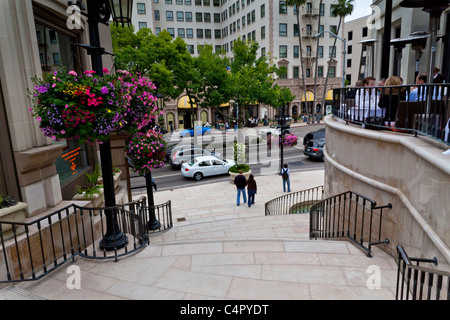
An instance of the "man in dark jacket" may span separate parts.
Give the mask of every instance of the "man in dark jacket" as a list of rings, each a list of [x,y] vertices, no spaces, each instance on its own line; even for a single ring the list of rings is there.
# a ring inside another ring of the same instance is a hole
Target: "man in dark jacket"
[[[236,185],[237,191],[237,206],[241,205],[240,204],[240,195],[242,192],[243,196],[243,200],[245,204],[247,201],[245,189],[246,185],[247,182],[245,177],[243,174],[242,170],[240,170],[239,173],[240,174],[236,176],[234,180],[234,184]]]

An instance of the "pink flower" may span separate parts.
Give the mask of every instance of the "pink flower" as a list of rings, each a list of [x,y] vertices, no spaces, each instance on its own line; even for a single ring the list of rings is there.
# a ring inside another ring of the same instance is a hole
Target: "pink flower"
[[[77,76],[77,73],[74,71],[69,71],[68,75],[69,74],[70,75]]]

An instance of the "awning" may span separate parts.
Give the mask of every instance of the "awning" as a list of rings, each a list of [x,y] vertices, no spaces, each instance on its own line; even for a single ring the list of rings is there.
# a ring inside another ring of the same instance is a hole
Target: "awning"
[[[306,93],[306,101],[313,101],[314,99],[314,93],[311,91],[307,90]],[[302,93],[300,98],[301,100],[301,102],[305,102],[305,93]]]
[[[187,95],[182,97],[178,100],[178,108],[183,109],[187,109],[191,108],[191,103],[189,102],[189,98]],[[193,103],[193,108],[197,108],[198,107],[194,104]]]
[[[333,99],[333,90],[329,90],[326,92],[325,99],[327,101],[332,101]]]
[[[224,103],[219,106],[220,107],[229,107],[230,105],[229,101],[228,103]]]

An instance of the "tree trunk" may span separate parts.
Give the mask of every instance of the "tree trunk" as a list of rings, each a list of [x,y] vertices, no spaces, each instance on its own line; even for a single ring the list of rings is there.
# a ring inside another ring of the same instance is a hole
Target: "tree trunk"
[[[316,51],[315,70],[314,85],[313,107],[315,106],[316,98],[317,81],[318,73],[318,62],[319,56],[318,58],[318,53],[320,37],[321,36],[317,37],[316,46]],[[323,1],[324,0],[320,0],[319,7],[318,30],[317,28],[318,33],[320,29],[321,17],[320,12],[321,14],[321,9]]]
[[[306,87],[305,76],[303,60],[302,48],[301,31],[300,19],[299,15],[300,9],[298,6],[297,11],[297,20],[299,36],[299,48],[300,60],[300,64],[302,75],[302,77],[303,91],[305,99],[305,104],[306,102]],[[300,100],[300,104],[301,106],[301,102]]]

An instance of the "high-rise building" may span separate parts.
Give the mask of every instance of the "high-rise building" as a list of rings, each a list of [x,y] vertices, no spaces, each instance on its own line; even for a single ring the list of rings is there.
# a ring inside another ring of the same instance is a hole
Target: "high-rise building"
[[[256,41],[260,47],[260,55],[271,55],[278,66],[285,66],[288,72],[276,81],[281,86],[289,87],[296,97],[290,106],[289,114],[295,118],[307,114],[325,113],[325,105],[331,96],[329,89],[342,86],[342,61],[343,43],[333,35],[342,35],[343,28],[338,29],[340,18],[332,15],[331,5],[336,2],[332,0],[309,1],[299,8],[286,5],[286,1],[273,0],[141,0],[135,3],[133,15],[133,24],[136,30],[143,28],[150,28],[156,34],[166,29],[173,37],[180,37],[186,42],[189,53],[197,55],[199,46],[207,43],[231,56],[233,44],[237,39]],[[190,125],[188,112],[183,112],[180,103],[184,101],[181,97],[178,101],[174,101],[166,105],[166,124],[172,123],[175,129],[184,128]],[[262,119],[266,115],[270,118],[274,118],[276,113],[270,106],[259,105],[252,108],[252,116]],[[223,120],[222,116],[213,114],[208,110],[197,110],[197,119],[203,122],[215,123],[217,119]],[[304,92],[302,77],[304,73],[307,92]],[[325,79],[328,72],[327,89],[324,91]],[[300,28],[297,21],[297,10],[299,14]],[[319,45],[315,36],[320,33]],[[303,56],[303,73],[300,61]],[[232,106],[228,106],[228,112],[232,112]]]

